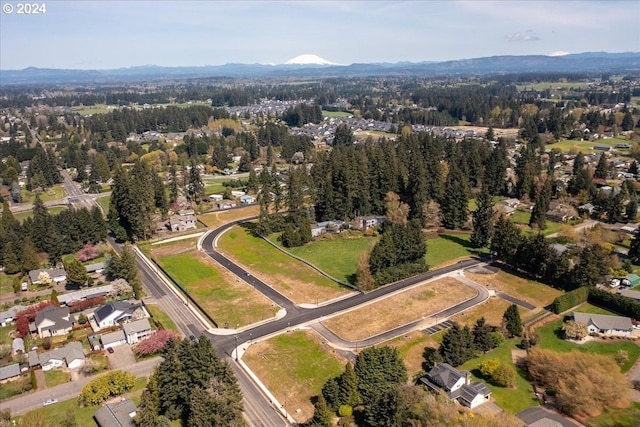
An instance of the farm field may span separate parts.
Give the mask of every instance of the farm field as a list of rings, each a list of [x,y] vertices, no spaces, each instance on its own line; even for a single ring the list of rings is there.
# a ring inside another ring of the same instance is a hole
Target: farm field
[[[627,137],[623,136],[621,137],[617,137],[601,139],[594,141],[563,140],[553,144],[547,144],[547,148],[564,152],[575,151],[576,153],[580,150],[583,154],[592,153],[598,151],[593,149],[594,145],[612,146],[615,150],[615,146],[620,143],[630,143],[630,141]],[[619,149],[618,151],[623,154],[628,153],[629,150],[625,149]]]
[[[301,262],[290,257],[262,239],[254,236],[247,228],[252,226],[248,224],[244,226],[234,226],[219,238],[219,250],[248,269],[257,277],[269,284],[296,303],[316,303],[326,301],[347,294],[351,290],[329,279],[310,267]]]
[[[243,356],[243,360],[260,379],[275,397],[281,405],[285,405],[288,412],[298,422],[304,422],[309,420],[313,414],[314,409],[311,399],[319,394],[325,382],[330,378],[338,376],[343,371],[346,361],[333,350],[325,344],[321,338],[311,331],[294,331],[251,345]]]
[[[189,239],[152,247],[150,250],[154,258],[185,291],[220,325],[227,323],[233,327],[244,326],[273,317],[278,309],[267,299],[258,292],[245,283],[239,281],[232,275],[212,261],[203,253],[195,250],[195,240]]]
[[[362,340],[419,319],[423,318],[475,296],[477,291],[450,277],[444,277],[401,292],[365,306],[334,317],[322,323],[343,339],[354,341]]]

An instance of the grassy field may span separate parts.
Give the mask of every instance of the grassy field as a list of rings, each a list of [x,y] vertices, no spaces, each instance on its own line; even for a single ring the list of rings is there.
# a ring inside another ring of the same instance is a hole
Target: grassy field
[[[587,87],[588,83],[586,82],[539,82],[541,83],[536,83],[521,85],[516,85],[517,89],[519,92],[527,90],[542,91],[548,89],[557,90],[575,88],[583,88]]]
[[[287,251],[308,261],[335,278],[346,282],[355,283],[355,275],[357,262],[361,254],[370,249],[379,239],[372,237],[346,238],[339,237],[331,240],[317,240],[300,247],[286,248]],[[273,235],[268,238],[274,243],[280,244],[277,240],[277,235]]]
[[[630,143],[630,140],[625,136],[620,137],[608,138],[594,141],[563,140],[553,144],[546,145],[546,148],[563,152],[568,152],[572,150],[576,152],[580,151],[584,154],[592,153],[598,151],[593,149],[594,145],[604,145],[614,147],[619,143]],[[624,153],[629,151],[622,149],[617,151]]]
[[[282,405],[286,405],[287,411],[299,422],[304,422],[310,419],[313,414],[313,406],[311,399],[319,394],[323,385],[328,379],[341,374],[346,363],[340,356],[323,342],[321,338],[310,331],[294,331],[250,346],[242,358]]]
[[[502,299],[494,297],[487,301],[451,318],[451,320],[455,321],[461,325],[467,325],[472,328],[479,318],[483,317],[487,323],[493,326],[501,327],[503,314],[510,305],[510,303]]]
[[[188,240],[162,245],[152,248],[152,252],[157,262],[168,272],[170,276],[186,290],[189,294],[219,325],[224,324],[245,326],[274,316],[278,310],[266,298],[243,282],[236,281],[232,275],[209,259],[204,253],[195,250],[193,240]]]
[[[53,387],[70,381],[70,374],[64,371],[55,369],[53,370],[45,371],[44,373],[46,385],[47,388]]]
[[[175,332],[180,332],[178,328],[171,318],[162,310],[159,306],[151,304],[145,304],[145,308],[149,311],[153,319],[154,320],[162,325],[164,329],[171,330]]]
[[[506,411],[514,414],[527,408],[538,405],[538,400],[535,398],[532,387],[525,377],[523,372],[516,368],[512,360],[512,350],[516,349],[516,346],[520,341],[519,337],[514,339],[506,340],[502,345],[495,349],[478,357],[472,359],[459,367],[459,369],[466,370],[470,372],[473,379],[480,381],[484,381],[492,392],[492,396],[498,405]],[[517,372],[516,381],[516,388],[511,388],[499,387],[488,384],[479,371],[479,367],[485,359],[498,359],[503,363],[511,366],[515,368]]]
[[[465,271],[465,276],[479,283],[486,285],[490,288],[507,294],[526,301],[539,307],[544,307],[550,304],[555,298],[563,293],[563,292],[544,284],[510,272],[502,270],[495,274],[476,274]]]
[[[14,277],[17,275],[9,275],[3,272],[0,272],[0,295],[3,294],[8,294],[15,295],[13,289],[13,283]]]
[[[12,215],[20,222],[23,222],[25,219],[33,216],[33,212],[32,210],[28,210],[28,211],[17,212]],[[50,215],[55,215],[63,211],[67,210],[67,206],[55,206],[53,207],[47,208],[47,212],[48,211]]]
[[[84,116],[96,114],[105,114],[113,110],[115,106],[110,106],[113,108],[108,108],[106,104],[98,104],[91,106],[84,106],[72,107],[72,110],[78,114]]]
[[[606,355],[614,358],[620,350],[626,351],[629,357],[628,359],[621,367],[622,372],[627,372],[635,362],[640,355],[640,347],[636,342],[623,339],[616,338],[605,340],[598,339],[579,344],[565,340],[561,338],[562,332],[562,320],[558,320],[547,324],[536,329],[536,333],[540,336],[540,347],[558,352],[570,352],[576,350],[589,353]]]
[[[629,408],[618,409],[614,408],[608,408],[599,416],[590,418],[586,421],[587,427],[638,427],[640,424],[640,403],[636,402],[632,402]]]
[[[253,205],[237,209],[225,210],[216,211],[198,216],[198,220],[210,228],[216,228],[220,226],[236,220],[249,218],[257,216],[259,212],[259,208],[257,205]]]
[[[252,235],[247,226],[235,226],[219,238],[219,250],[243,265],[258,277],[271,285],[280,292],[296,303],[314,303],[326,301],[346,294],[349,290],[324,276],[305,264],[290,257],[263,240]]]
[[[394,339],[381,344],[383,345],[397,348],[399,353],[403,360],[407,368],[407,372],[410,378],[419,374],[423,371],[422,363],[424,362],[424,358],[423,353],[426,346],[438,348],[440,344],[431,336],[419,331],[415,331],[405,335]]]
[[[111,195],[105,195],[107,196],[102,196],[97,199],[97,203],[100,205],[103,210],[104,214],[108,213],[110,204]]]
[[[0,388],[0,401],[4,399],[21,394],[26,387],[30,386],[30,375],[22,375],[20,378],[3,384]]]
[[[92,406],[82,407],[78,405],[76,397],[68,400],[59,402],[53,405],[43,407],[30,412],[23,416],[15,418],[18,425],[22,425],[19,420],[30,421],[27,425],[50,426],[61,426],[68,413],[72,413],[75,417],[77,426],[95,426],[96,424],[93,418],[93,414],[99,409],[99,406]],[[147,379],[143,377],[137,379],[133,390],[122,396],[132,399],[137,405],[140,401],[140,396],[143,390],[146,386]]]
[[[447,277],[395,294],[380,301],[369,304],[363,307],[332,318],[322,323],[342,338],[353,341],[362,340],[438,312],[477,295],[475,290],[452,278]]]
[[[62,184],[57,184],[52,187],[46,191],[40,193],[40,199],[44,202],[55,200],[59,200],[65,197],[65,192],[63,188]],[[35,200],[35,193],[27,190],[23,190],[22,194],[23,198],[23,202],[20,204],[32,204]]]
[[[437,237],[427,239],[427,247],[426,262],[430,269],[434,269],[440,267],[451,264],[462,258],[470,257],[479,253],[477,249],[473,248],[469,242],[470,235],[466,234],[444,234]]]
[[[323,117],[348,117],[353,115],[354,114],[346,112],[340,111],[332,111],[322,110],[322,113]]]

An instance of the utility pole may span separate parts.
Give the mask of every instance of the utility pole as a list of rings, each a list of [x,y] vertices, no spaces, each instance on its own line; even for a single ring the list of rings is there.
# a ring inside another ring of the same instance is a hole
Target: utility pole
[[[236,332],[235,339],[235,359],[237,363],[238,361],[238,337]]]

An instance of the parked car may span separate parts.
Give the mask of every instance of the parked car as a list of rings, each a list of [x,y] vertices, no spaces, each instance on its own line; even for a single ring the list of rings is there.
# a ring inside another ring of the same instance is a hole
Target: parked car
[[[114,353],[114,349],[111,347],[110,347],[106,350],[110,353]]]
[[[54,404],[58,402],[58,400],[54,398],[52,399],[48,399],[44,401],[43,406],[46,406]]]

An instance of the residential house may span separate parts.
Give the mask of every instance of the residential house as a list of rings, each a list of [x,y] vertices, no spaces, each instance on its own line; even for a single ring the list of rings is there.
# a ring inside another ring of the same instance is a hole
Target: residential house
[[[311,229],[312,237],[317,237],[323,234],[328,233],[339,233],[344,224],[344,221],[338,221],[325,221],[317,223],[311,225]]]
[[[579,323],[586,325],[589,334],[599,334],[611,336],[629,336],[633,328],[631,319],[627,317],[588,313],[574,312],[572,315],[574,320]]]
[[[4,383],[20,378],[21,373],[19,364],[15,363],[7,366],[0,367],[0,383]]]
[[[566,222],[570,220],[575,218],[577,215],[576,209],[571,206],[562,204],[559,204],[552,209],[546,212],[546,217],[550,220],[556,222]]]
[[[637,225],[636,227],[630,226],[626,225],[628,226],[622,226],[619,230],[629,234],[635,234],[635,233],[637,229]]]
[[[354,219],[353,224],[354,228],[361,230],[365,230],[367,229],[374,228],[383,224],[386,218],[382,216],[359,216]]]
[[[136,425],[134,421],[136,414],[137,408],[134,402],[129,399],[124,399],[118,402],[106,404],[99,409],[94,415],[94,418],[99,427],[135,427]]]
[[[76,341],[69,343],[63,347],[60,347],[52,350],[39,353],[33,350],[28,353],[28,358],[30,367],[41,366],[42,370],[46,371],[54,368],[65,367],[72,369],[78,368],[84,365],[86,355],[81,343]]]
[[[420,382],[432,390],[438,392],[443,392],[452,400],[457,401],[466,407],[473,408],[485,402],[489,401],[491,393],[484,383],[479,382],[471,383],[469,371],[460,371],[445,363],[437,363],[426,376],[420,377]]]
[[[94,318],[100,329],[124,323],[133,320],[141,319],[149,316],[140,301],[132,303],[124,301],[113,301],[100,306],[94,313]]]
[[[87,288],[76,291],[58,295],[58,300],[60,304],[69,305],[74,302],[96,297],[105,296],[113,292],[114,290],[112,284],[102,286]]]
[[[126,337],[124,331],[121,329],[110,333],[104,334],[100,337],[100,341],[103,347],[103,348],[107,349],[113,347],[126,343]]]
[[[514,198],[511,198],[507,199],[500,201],[500,205],[501,204],[505,206],[513,208],[517,208],[520,203],[520,202],[518,199]]]
[[[197,223],[195,215],[185,215],[177,214],[179,215],[174,215],[170,217],[169,222],[169,228],[173,231],[184,231],[189,229],[193,229],[197,228]]]
[[[240,197],[240,203],[243,204],[252,204],[256,203],[256,198],[253,196],[247,195],[245,195]]]
[[[219,194],[213,194],[209,196],[209,200],[215,202],[221,201],[224,199],[223,195]]]
[[[55,336],[64,335],[70,332],[72,328],[72,323],[68,307],[62,307],[48,306],[37,313],[34,323],[38,334],[41,338],[48,336]]]
[[[94,273],[98,274],[103,272],[106,267],[106,263],[104,262],[100,262],[98,263],[88,264],[84,266],[88,274]]]
[[[586,214],[591,215],[594,213],[595,207],[594,205],[590,203],[588,203],[578,206],[578,212],[583,213],[588,213]]]
[[[237,190],[235,191],[231,191],[232,196],[235,197],[239,198],[246,195],[246,192]]]
[[[145,318],[123,324],[123,330],[127,344],[134,344],[145,338],[151,334],[152,332],[151,326],[148,319]]]
[[[539,406],[528,408],[515,415],[524,423],[525,427],[578,427],[578,424],[575,423],[557,413],[553,412],[546,408]]]
[[[17,305],[12,307],[5,311],[0,312],[0,326],[4,327],[5,326],[15,321],[17,313],[27,308],[27,306]]]
[[[49,268],[45,269],[30,270],[28,274],[32,284],[49,283],[53,282],[58,283],[62,282],[66,280],[66,271],[63,269],[54,269]]]

